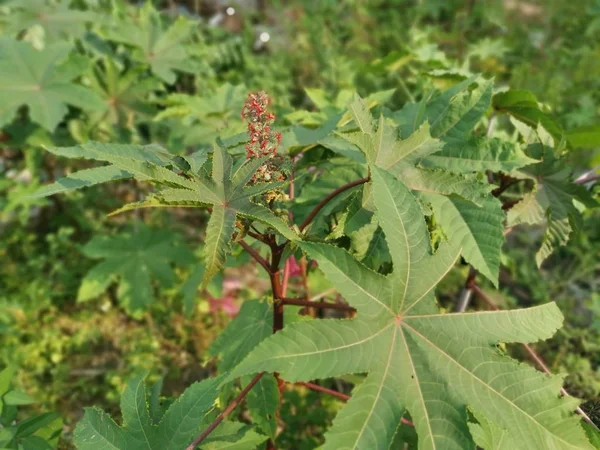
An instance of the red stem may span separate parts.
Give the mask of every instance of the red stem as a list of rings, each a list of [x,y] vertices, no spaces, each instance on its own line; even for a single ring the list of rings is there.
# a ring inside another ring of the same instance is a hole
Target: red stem
[[[241,240],[239,242],[242,247],[265,269],[269,274],[271,274],[271,270],[267,261],[255,250],[248,244],[245,241]]]
[[[185,450],[193,450],[226,418],[241,402],[258,381],[260,380],[264,373],[264,372],[256,375],[251,381],[231,403],[227,407],[211,424],[211,425],[202,432]]]
[[[310,389],[316,391],[322,392],[335,397],[344,401],[350,400],[350,396],[334,390],[326,388],[316,384],[307,382],[297,382],[296,384]]]
[[[282,298],[280,303],[287,305],[294,305],[298,306],[311,307],[321,309],[321,308],[342,310],[352,312],[357,311],[352,307],[348,305],[339,303],[333,303],[313,301],[301,299],[289,298]]]
[[[282,292],[282,296],[285,297],[287,293],[288,283],[290,275],[290,258],[288,258],[285,262],[284,266],[283,275],[282,286],[281,290]]]
[[[360,185],[368,182],[371,178],[366,177],[346,184],[336,189],[330,193],[318,203],[305,219],[299,226],[300,231],[303,231],[312,221],[315,217],[327,203],[333,199],[333,198],[347,190]]]

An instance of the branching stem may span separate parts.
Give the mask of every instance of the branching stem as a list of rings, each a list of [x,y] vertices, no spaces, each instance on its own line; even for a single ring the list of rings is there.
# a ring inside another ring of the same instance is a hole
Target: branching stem
[[[265,269],[269,274],[271,274],[271,270],[269,266],[269,264],[259,253],[243,240],[238,241],[242,247]]]
[[[316,216],[333,198],[347,190],[360,185],[368,182],[370,179],[369,177],[365,177],[348,183],[336,189],[330,193],[318,203],[305,219],[299,226],[300,231],[304,231],[304,230],[313,220]]]

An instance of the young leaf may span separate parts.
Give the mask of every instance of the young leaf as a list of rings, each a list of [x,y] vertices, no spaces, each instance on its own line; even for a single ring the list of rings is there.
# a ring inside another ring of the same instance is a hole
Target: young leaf
[[[157,231],[142,226],[135,232],[112,236],[96,236],[83,249],[83,253],[90,258],[103,260],[89,271],[82,281],[78,295],[78,301],[86,301],[96,297],[105,291],[112,282],[118,280],[119,284],[118,295],[120,302],[131,313],[141,310],[149,305],[154,300],[153,277],[159,280],[164,284],[170,284],[174,279],[172,263],[185,265],[193,262],[193,256],[190,251],[177,240],[174,235],[165,230]]]
[[[293,240],[297,236],[283,220],[266,207],[254,202],[254,198],[268,191],[282,187],[283,182],[248,184],[255,172],[266,160],[260,158],[246,161],[236,172],[232,173],[233,165],[231,157],[223,146],[217,146],[213,153],[213,170],[211,180],[201,169],[187,177],[175,173],[170,167],[186,162],[190,167],[197,167],[197,161],[189,156],[190,160],[170,154],[159,146],[111,145],[91,142],[80,146],[48,149],[54,154],[67,157],[92,159],[109,162],[113,165],[91,173],[89,169],[75,173],[39,190],[35,196],[45,196],[78,188],[129,175],[140,181],[151,181],[166,187],[142,201],[126,205],[113,213],[114,214],[138,208],[155,207],[212,207],[212,214],[208,224],[204,251],[205,267],[203,288],[223,266],[230,244],[237,220],[241,217],[261,222],[273,228],[287,238]],[[141,272],[132,272],[142,286],[148,285],[142,280],[148,276]],[[95,275],[92,281],[97,282]]]
[[[404,182],[410,189],[445,195],[456,194],[479,205],[489,194],[491,188],[487,183],[483,183],[473,175],[469,174],[455,173],[434,168],[430,169],[421,166],[420,161],[425,158],[442,150],[444,144],[438,139],[431,136],[429,123],[425,122],[403,139],[399,139],[396,130],[382,116],[376,129],[374,125],[371,116],[362,99],[357,98],[351,106],[355,121],[361,126],[361,132],[339,135],[358,146],[365,154],[369,163],[385,169],[394,174]]]
[[[102,100],[93,92],[83,86],[73,83],[73,79],[80,74],[67,70],[63,70],[65,66],[59,66],[68,56],[72,48],[71,44],[63,42],[47,46],[42,52],[36,51],[28,42],[18,41],[3,36],[0,40],[0,127],[11,121],[21,105],[28,105],[30,119],[52,133],[67,112],[67,104],[87,110],[98,110],[104,107]]]
[[[301,243],[301,247],[319,262],[319,266],[347,301],[358,310],[355,318],[348,320],[324,320],[294,324],[266,339],[233,371],[229,378],[264,371],[276,371],[287,381],[309,380],[353,373],[368,373],[367,377],[338,415],[326,437],[325,449],[351,448],[388,449],[399,426],[401,417],[408,411],[419,435],[419,447],[425,449],[466,449],[474,446],[467,425],[467,404],[484,413],[489,421],[508,431],[520,448],[591,449],[572,411],[577,402],[571,398],[558,398],[561,377],[551,377],[516,363],[503,355],[495,346],[500,342],[531,342],[550,337],[561,324],[562,316],[555,304],[515,311],[451,314],[440,314],[435,305],[433,289],[453,265],[461,250],[443,242],[435,254],[431,254],[427,229],[418,204],[407,187],[392,175],[377,168],[372,168],[376,214],[386,236],[394,266],[393,273],[385,277],[367,269],[343,250],[323,244]]]
[[[474,120],[473,113],[485,99],[479,96],[470,110],[464,105],[454,113],[465,114],[464,120],[455,118],[458,128],[453,132],[451,140],[442,148],[443,142],[431,136],[429,124],[425,122],[409,136],[402,140],[398,139],[395,130],[381,117],[376,129],[361,99],[356,99],[351,109],[362,129],[371,131],[344,135],[346,139],[358,145],[365,153],[370,164],[383,168],[392,173],[411,189],[422,194],[427,198],[436,199],[438,218],[445,232],[454,238],[463,239],[463,255],[496,284],[498,276],[500,251],[503,241],[501,222],[486,222],[493,217],[495,221],[503,216],[498,203],[490,196],[491,186],[479,180],[473,172],[479,172],[483,167],[477,159],[484,157],[489,160],[505,160],[504,169],[518,167],[536,160],[529,158],[515,146],[510,150],[499,142],[472,138],[469,146],[458,140],[459,135],[466,137],[463,127]],[[430,118],[438,118],[445,127],[453,123],[450,119],[439,119],[444,113],[434,101]],[[372,200],[366,188],[363,206],[369,210]],[[453,207],[448,210],[441,208],[441,202]],[[462,201],[455,196],[459,196],[468,201]],[[476,94],[468,93],[468,99]],[[449,97],[444,93],[443,98]]]
[[[78,424],[74,433],[75,443],[80,450],[122,449],[133,450],[180,450],[190,443],[202,425],[202,420],[213,407],[218,391],[219,378],[211,378],[192,384],[167,410],[157,425],[152,424],[147,406],[146,390],[144,384],[145,376],[137,376],[129,382],[123,394],[121,402],[121,410],[123,417],[123,424],[120,428],[107,414],[96,408],[87,408],[83,418]]]

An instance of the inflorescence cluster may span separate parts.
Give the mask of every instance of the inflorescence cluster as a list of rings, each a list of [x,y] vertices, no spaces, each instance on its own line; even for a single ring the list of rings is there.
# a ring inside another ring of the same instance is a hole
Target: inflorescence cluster
[[[286,178],[281,169],[283,158],[276,153],[282,138],[281,133],[272,131],[272,126],[275,119],[275,115],[268,111],[269,98],[265,91],[249,94],[241,113],[243,119],[247,121],[248,125],[248,132],[250,139],[246,146],[246,159],[268,157],[264,165],[259,168],[253,178],[253,182],[261,182],[282,181]]]

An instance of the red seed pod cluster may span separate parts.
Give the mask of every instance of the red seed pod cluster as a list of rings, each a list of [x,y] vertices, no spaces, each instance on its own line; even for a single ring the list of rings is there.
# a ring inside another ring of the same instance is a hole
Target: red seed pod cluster
[[[257,93],[250,93],[242,110],[242,118],[248,122],[248,133],[250,137],[250,141],[246,146],[247,154],[247,158],[259,157],[271,155],[275,154],[281,140],[281,133],[274,133],[271,129],[275,118],[274,114],[268,111],[269,98],[266,92],[262,91]]]
[[[281,133],[272,131],[272,125],[275,120],[275,115],[267,110],[270,102],[268,95],[263,91],[249,94],[241,113],[243,119],[247,121],[248,125],[249,143],[246,145],[247,159],[269,156],[269,161],[259,168],[252,181],[279,181],[284,179],[284,175],[278,170],[279,161],[281,158],[277,153],[277,149],[281,142]]]

